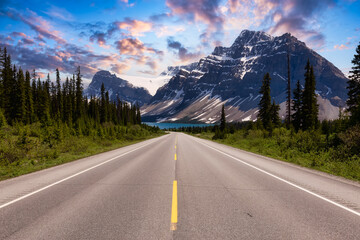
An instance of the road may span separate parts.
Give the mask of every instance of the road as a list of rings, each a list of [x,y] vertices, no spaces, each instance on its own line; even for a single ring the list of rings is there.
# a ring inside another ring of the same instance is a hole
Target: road
[[[250,239],[360,239],[360,184],[323,173],[257,155],[180,133],[172,133],[164,136],[27,175],[0,182],[0,239]]]

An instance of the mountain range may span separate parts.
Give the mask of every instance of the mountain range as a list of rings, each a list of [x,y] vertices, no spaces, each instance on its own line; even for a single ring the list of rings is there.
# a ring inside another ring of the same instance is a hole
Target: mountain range
[[[85,89],[84,94],[90,96],[95,96],[100,97],[101,92],[101,86],[103,82],[106,90],[109,91],[109,98],[114,101],[118,97],[122,100],[133,104],[137,103],[141,106],[150,101],[152,97],[148,91],[148,90],[142,87],[136,87],[134,86],[126,80],[118,77],[114,74],[112,74],[108,71],[101,70],[94,75],[92,80],[89,86]]]
[[[291,85],[293,90],[298,80],[304,86],[304,68],[308,59],[313,66],[317,82],[316,91],[318,98],[320,119],[334,119],[338,117],[339,107],[344,107],[347,96],[346,84],[347,79],[342,72],[331,63],[289,33],[276,37],[271,36],[264,32],[243,30],[230,47],[217,46],[211,54],[202,58],[197,62],[184,66],[170,67],[160,75],[172,77],[167,83],[158,89],[155,95],[151,97],[144,89],[134,88],[134,92],[122,89],[126,81],[130,90],[130,85],[126,80],[118,81],[114,81],[115,76],[103,71],[95,74],[93,81],[89,86],[87,93],[98,93],[101,85],[99,81],[109,77],[111,84],[104,83],[106,88],[113,93],[121,93],[123,99],[142,102],[142,121],[165,121],[214,123],[219,121],[220,117],[221,106],[225,104],[227,122],[256,120],[260,96],[259,92],[264,74],[268,72],[271,77],[271,95],[281,107],[280,114],[283,118],[285,114],[285,109],[287,78],[287,54],[290,58]],[[97,83],[93,84],[95,78]]]

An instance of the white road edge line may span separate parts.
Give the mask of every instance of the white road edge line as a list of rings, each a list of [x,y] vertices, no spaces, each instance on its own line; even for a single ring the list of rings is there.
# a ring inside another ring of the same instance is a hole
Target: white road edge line
[[[155,142],[153,141],[151,141],[151,142],[145,145],[141,146],[129,151],[112,158],[105,161],[92,167],[86,169],[70,176],[60,180],[56,182],[51,184],[32,192],[20,197],[13,200],[2,205],[0,205],[0,209],[1,209],[19,201],[31,196],[35,194],[45,190],[51,187],[68,180],[82,174],[100,166],[126,155],[135,151],[151,144]]]
[[[199,141],[195,140],[197,142],[205,146],[225,155],[233,159],[259,171],[270,176],[290,185],[301,190],[310,194],[325,201],[343,209],[354,214],[360,217],[360,213],[347,207],[333,201],[313,192],[295,184],[275,175],[268,172],[244,161],[235,157],[215,148],[208,145]]]

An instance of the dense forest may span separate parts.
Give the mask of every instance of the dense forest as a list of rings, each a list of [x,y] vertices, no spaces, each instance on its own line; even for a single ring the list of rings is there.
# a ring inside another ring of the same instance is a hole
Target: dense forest
[[[39,165],[36,169],[44,167],[52,160],[56,160],[50,164],[54,165],[70,159],[85,155],[99,151],[126,144],[131,142],[160,134],[159,129],[142,125],[139,106],[135,104],[131,105],[120,100],[110,101],[108,92],[102,84],[100,97],[93,96],[89,98],[83,95],[83,83],[79,66],[72,76],[62,80],[58,69],[56,69],[56,81],[51,81],[49,73],[46,79],[42,81],[34,69],[31,73],[12,64],[11,57],[5,48],[0,50],[0,179],[13,173],[18,174],[11,167],[27,168],[31,165]],[[65,154],[74,153],[72,157],[68,157],[64,160],[58,160]]]
[[[348,82],[348,92],[347,109],[339,108],[339,118],[335,120],[325,120],[320,122],[318,118],[318,111],[317,97],[315,92],[316,86],[315,74],[310,62],[306,63],[304,70],[304,80],[298,81],[293,91],[286,91],[289,95],[287,105],[292,111],[288,111],[284,123],[279,118],[279,106],[271,99],[271,79],[268,73],[264,75],[260,92],[262,96],[259,105],[259,111],[256,122],[226,123],[224,108],[223,106],[221,115],[220,126],[216,125],[203,128],[197,127],[184,128],[177,130],[188,132],[204,138],[212,139],[229,145],[297,164],[353,179],[360,180],[360,54],[360,44],[352,61],[353,65]]]
[[[88,127],[83,125],[94,125],[109,122],[116,125],[141,124],[141,120],[139,106],[133,105],[123,102],[118,98],[116,102],[109,101],[109,94],[102,85],[100,98],[92,97],[88,98],[83,96],[83,86],[81,72],[79,66],[75,73],[69,80],[68,76],[62,85],[59,69],[56,69],[56,78],[55,83],[50,80],[49,73],[45,81],[41,81],[38,77],[34,69],[31,75],[29,71],[24,72],[20,67],[18,70],[16,66],[11,64],[11,57],[7,54],[6,49],[0,50],[1,63],[0,88],[0,109],[1,125],[8,124],[13,125],[18,123],[29,124],[36,122],[40,122],[46,125],[61,121],[70,127],[74,127],[78,132],[89,131]]]

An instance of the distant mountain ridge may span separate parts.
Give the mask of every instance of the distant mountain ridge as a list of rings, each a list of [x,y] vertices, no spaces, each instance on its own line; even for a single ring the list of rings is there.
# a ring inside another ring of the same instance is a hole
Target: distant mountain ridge
[[[129,103],[133,104],[137,103],[141,106],[149,102],[152,96],[150,94],[145,88],[140,87],[136,87],[131,84],[126,80],[122,79],[118,77],[114,74],[112,74],[108,71],[101,70],[96,73],[93,78],[91,82],[84,92],[88,96],[95,96],[100,97],[101,92],[101,86],[103,82],[106,90],[109,91],[109,96],[111,100],[116,100],[117,96],[123,101],[129,102]]]
[[[276,37],[270,36],[264,32],[243,30],[231,47],[217,46],[211,55],[201,58],[199,62],[184,67],[170,68],[166,71],[176,75],[170,79],[170,81],[158,90],[149,103],[143,106],[142,111],[144,121],[177,121],[213,123],[219,121],[221,105],[225,104],[228,121],[243,121],[256,119],[258,103],[260,99],[259,91],[264,74],[269,71],[271,78],[271,95],[281,106],[280,114],[284,117],[285,111],[287,72],[287,53],[290,53],[291,83],[293,90],[298,79],[304,85],[304,69],[307,59],[313,65],[317,83],[316,87],[318,96],[320,119],[335,119],[338,115],[338,107],[344,106],[347,97],[346,84],[347,79],[342,72],[331,63],[289,33]]]

